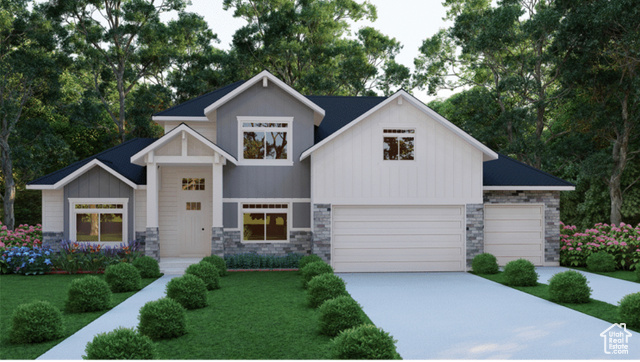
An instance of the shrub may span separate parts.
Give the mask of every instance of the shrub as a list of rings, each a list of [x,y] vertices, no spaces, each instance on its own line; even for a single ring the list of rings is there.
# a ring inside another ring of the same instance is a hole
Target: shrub
[[[511,286],[533,286],[537,285],[537,281],[538,275],[535,270],[535,266],[529,261],[525,259],[517,259],[519,260],[514,260],[506,264],[504,268],[504,274],[507,284]]]
[[[124,262],[131,263],[142,254],[140,245],[137,241],[133,241],[114,246],[105,246],[88,242],[72,242],[64,239],[60,244],[61,249],[57,256],[52,261],[56,269],[66,271],[70,273],[77,273],[79,270],[97,273],[105,270],[107,266]]]
[[[284,269],[297,268],[299,259],[303,256],[301,254],[291,253],[284,256],[270,255],[261,255],[254,253],[242,253],[244,254],[225,255],[224,258],[228,269]]]
[[[473,258],[472,265],[472,269],[474,273],[479,274],[494,274],[498,273],[499,269],[496,257],[489,253],[482,253],[477,255]]]
[[[307,285],[312,278],[319,275],[328,273],[333,275],[333,268],[328,264],[323,261],[319,261],[317,262],[313,262],[308,264],[303,268],[301,269],[302,277],[303,287],[307,288]]]
[[[142,278],[156,278],[160,276],[159,264],[157,260],[149,256],[141,256],[133,261],[132,265],[138,269]]]
[[[619,303],[619,312],[622,322],[626,322],[628,326],[635,327],[640,327],[640,292],[625,295]]]
[[[131,329],[121,327],[107,333],[101,333],[95,336],[91,342],[87,343],[83,359],[90,359],[105,360],[112,359],[127,360],[140,359],[149,360],[157,357],[156,348],[149,337],[142,335]]]
[[[8,272],[26,275],[32,275],[43,274],[51,270],[53,253],[52,249],[37,247],[30,248],[26,246],[14,247],[0,252],[0,259],[4,262]]]
[[[308,283],[308,302],[311,307],[316,308],[326,301],[344,295],[348,295],[344,281],[339,277],[333,274],[328,274],[324,273],[315,277]]]
[[[41,224],[31,225],[25,224],[21,224],[15,227],[14,230],[10,230],[0,221],[0,244],[7,248],[20,247],[34,248],[42,246],[42,228]]]
[[[117,264],[108,266],[105,270],[105,279],[114,293],[136,291],[140,289],[141,281],[140,273],[136,267],[128,263],[121,262]]]
[[[212,255],[203,258],[202,261],[207,262],[212,264],[217,268],[219,273],[221,277],[227,276],[228,274],[227,269],[227,265],[225,261],[222,257],[216,255]]]
[[[592,254],[586,259],[587,269],[594,272],[614,272],[616,264],[614,256],[604,251],[601,251],[596,253]]]
[[[96,276],[88,276],[73,280],[69,287],[68,296],[66,303],[66,309],[71,312],[87,312],[98,311],[108,309],[111,303],[111,299],[112,293],[107,283],[102,279]]]
[[[635,269],[636,279],[639,283],[640,281],[640,263],[638,264],[636,264]]]
[[[199,263],[190,265],[184,273],[193,275],[201,279],[205,284],[207,290],[212,290],[220,288],[219,282],[219,278],[220,278],[218,269],[212,264],[208,262],[199,261]]]
[[[323,262],[322,258],[317,255],[313,254],[309,255],[306,255],[300,258],[299,262],[298,263],[298,268],[301,270],[303,268],[308,264],[309,264],[313,262]]]
[[[179,303],[172,299],[166,297],[155,301],[148,302],[140,309],[138,331],[142,334],[147,336],[154,340],[174,338],[186,334],[186,311]]]
[[[588,303],[592,289],[588,285],[587,278],[579,272],[569,270],[567,271],[555,274],[549,281],[549,292],[551,300],[555,302],[568,303]]]
[[[353,359],[364,360],[381,359],[385,360],[400,359],[400,357],[396,350],[395,344],[397,341],[388,333],[370,324],[366,324],[341,332],[337,337],[332,340],[330,350],[330,359]]]
[[[365,317],[361,307],[356,301],[349,296],[345,295],[346,296],[340,296],[326,301],[319,307],[320,317],[320,333],[331,336],[335,336],[342,331],[365,323]]]
[[[62,313],[55,307],[47,301],[38,301],[19,305],[13,313],[11,322],[12,324],[10,335],[11,342],[16,343],[37,343],[56,339],[62,336],[63,332],[63,326]]]
[[[206,285],[201,279],[191,274],[186,274],[181,277],[172,278],[167,285],[167,296],[180,304],[187,309],[195,309],[202,308],[207,306]]]

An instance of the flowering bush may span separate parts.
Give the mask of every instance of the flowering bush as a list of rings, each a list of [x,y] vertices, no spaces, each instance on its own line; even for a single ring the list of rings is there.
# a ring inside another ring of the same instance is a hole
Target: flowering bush
[[[43,274],[51,269],[52,263],[51,259],[53,255],[52,249],[35,247],[34,248],[24,247],[13,247],[3,251],[0,258],[6,265],[8,272],[29,275]]]
[[[567,225],[561,223],[560,261],[561,265],[582,267],[586,265],[587,258],[592,254],[603,251],[614,256],[617,269],[633,269],[640,261],[640,223],[635,227],[621,222],[619,226],[599,223],[592,228],[582,232],[576,231],[577,227],[572,225]]]
[[[97,244],[67,241],[66,240],[61,242],[61,250],[53,262],[55,269],[72,273],[76,273],[81,270],[95,273],[102,272],[110,265],[117,264],[121,262],[131,262],[141,255],[139,243],[135,242],[130,243],[127,245],[123,243],[118,246],[105,246]]]
[[[0,248],[23,247],[27,247],[31,248],[41,246],[42,244],[42,226],[39,224],[32,226],[25,224],[20,225],[13,230],[8,230],[7,226],[0,223]]]

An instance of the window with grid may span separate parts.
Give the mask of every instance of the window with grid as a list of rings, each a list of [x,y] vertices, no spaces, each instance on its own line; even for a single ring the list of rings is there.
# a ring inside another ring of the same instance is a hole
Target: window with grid
[[[288,218],[289,204],[260,204],[249,203],[242,206],[243,242],[284,242],[288,241]]]
[[[414,160],[415,154],[415,129],[383,129],[383,160]]]

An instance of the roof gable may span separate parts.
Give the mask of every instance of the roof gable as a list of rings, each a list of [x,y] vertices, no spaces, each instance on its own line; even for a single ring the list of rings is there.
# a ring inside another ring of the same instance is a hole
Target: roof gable
[[[575,189],[575,185],[545,172],[520,162],[499,153],[499,158],[494,160],[483,163],[483,182],[484,190],[522,190],[526,189],[537,190],[561,190],[569,191]]]
[[[197,120],[206,120],[204,109],[236,89],[246,82],[244,81],[239,81],[213,91],[187,101],[160,112],[153,115],[152,119],[155,121],[166,121],[187,120],[193,118]]]

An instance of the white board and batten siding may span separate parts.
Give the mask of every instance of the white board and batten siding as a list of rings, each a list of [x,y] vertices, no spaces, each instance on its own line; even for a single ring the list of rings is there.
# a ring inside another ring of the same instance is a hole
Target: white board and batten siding
[[[145,232],[147,223],[146,220],[146,190],[134,190],[134,219],[135,231],[140,232]]]
[[[424,206],[410,205],[408,206],[333,206],[332,211],[333,216],[332,231],[332,263],[336,272],[405,272],[428,271],[465,271],[465,221],[464,206],[449,205],[443,206]]]
[[[64,229],[64,193],[63,188],[59,190],[42,190],[42,227],[43,231],[62,232]]]
[[[482,203],[482,152],[409,103],[391,102],[312,153],[312,198],[315,203],[346,204],[392,204],[461,205],[469,203]],[[415,129],[415,160],[383,161],[383,129],[410,128]]]
[[[212,121],[198,121],[194,122],[186,121],[182,122],[170,121],[165,121],[164,126],[165,134],[169,133],[172,130],[177,127],[182,123],[184,123],[197,132],[212,142],[216,143],[216,123]]]
[[[499,265],[504,265],[510,261],[522,258],[527,259],[537,266],[542,266],[544,262],[544,204],[496,204],[494,205],[485,205],[484,238],[485,252],[493,254],[497,258]]]

